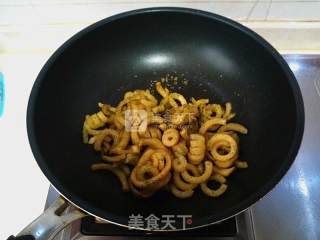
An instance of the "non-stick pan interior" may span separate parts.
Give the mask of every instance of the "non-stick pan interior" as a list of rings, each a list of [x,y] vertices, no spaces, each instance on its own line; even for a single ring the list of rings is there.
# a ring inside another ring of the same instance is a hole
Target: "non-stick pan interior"
[[[192,228],[219,220],[243,210],[261,197],[275,185],[292,163],[299,146],[303,129],[303,107],[300,93],[293,76],[284,62],[272,48],[256,35],[237,24],[218,16],[190,10],[176,9],[154,9],[125,14],[109,19],[104,20],[86,29],[62,46],[47,63],[39,75],[31,95],[28,112],[28,130],[30,142],[37,161],[48,178],[62,194],[82,208],[98,216],[123,225],[128,225],[128,215],[137,214],[147,216],[152,213],[158,216],[165,214],[189,214],[193,216]],[[237,116],[234,120],[248,127],[249,135],[241,137],[241,148],[240,159],[248,161],[249,169],[236,171],[228,180],[228,191],[222,196],[216,199],[210,198],[197,191],[191,199],[181,200],[164,191],[149,199],[139,199],[128,193],[122,193],[117,177],[107,172],[94,173],[90,171],[90,165],[101,161],[99,154],[93,151],[91,146],[82,144],[81,132],[85,114],[97,112],[97,102],[116,104],[122,97],[125,92],[130,90],[150,88],[151,83],[169,74],[187,80],[187,84],[180,84],[174,88],[188,97],[207,98],[216,103],[232,102]]]

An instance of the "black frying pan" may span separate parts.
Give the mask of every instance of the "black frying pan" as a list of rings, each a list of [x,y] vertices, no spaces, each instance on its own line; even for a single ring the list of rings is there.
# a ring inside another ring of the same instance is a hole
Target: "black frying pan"
[[[49,180],[63,196],[86,212],[117,224],[127,226],[129,214],[139,214],[146,216],[152,213],[158,216],[165,214],[189,214],[193,216],[193,222],[190,228],[201,227],[224,219],[243,211],[262,197],[278,183],[293,162],[299,148],[304,128],[304,113],[302,97],[297,83],[291,71],[279,53],[257,34],[237,23],[221,16],[197,10],[176,8],[154,8],[128,12],[105,19],[92,25],[74,36],[56,51],[42,69],[34,85],[29,101],[27,119],[28,135],[33,152],[40,167]],[[183,74],[190,82],[180,90],[185,96],[203,97],[219,103],[231,101],[237,114],[236,121],[248,126],[249,134],[241,138],[241,159],[248,161],[249,169],[235,172],[228,180],[228,191],[221,197],[212,199],[197,191],[191,199],[180,200],[165,192],[160,192],[150,199],[139,199],[128,193],[123,193],[116,177],[110,173],[94,173],[90,171],[90,165],[101,161],[100,156],[93,151],[91,146],[82,144],[81,132],[85,114],[96,112],[98,101],[116,104],[127,90],[148,88],[151,80],[155,80],[169,73],[173,75]]]

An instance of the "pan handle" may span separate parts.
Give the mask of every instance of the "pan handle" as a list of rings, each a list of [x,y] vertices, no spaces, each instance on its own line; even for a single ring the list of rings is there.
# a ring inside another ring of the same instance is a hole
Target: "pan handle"
[[[70,212],[64,213],[67,208],[71,206],[69,202],[65,200],[60,196],[47,210],[30,224],[26,227],[16,236],[11,236],[6,240],[51,240],[63,229],[68,225],[74,221],[88,215],[83,212],[77,209],[72,209]]]

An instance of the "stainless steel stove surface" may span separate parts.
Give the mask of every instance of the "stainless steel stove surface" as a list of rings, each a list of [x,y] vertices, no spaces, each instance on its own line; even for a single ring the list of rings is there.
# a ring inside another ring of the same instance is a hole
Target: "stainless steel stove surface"
[[[305,131],[301,147],[295,162],[286,175],[276,187],[269,194],[243,213],[224,222],[205,228],[199,230],[176,234],[172,233],[164,235],[136,232],[109,224],[99,223],[93,218],[87,218],[81,221],[77,221],[61,233],[56,239],[74,239],[91,240],[114,239],[148,239],[152,238],[171,239],[175,237],[182,239],[196,239],[229,240],[233,239],[258,240],[282,240],[286,239],[295,240],[304,240],[308,239],[313,240],[320,239],[320,187],[320,143],[320,55],[286,55],[285,58],[295,75],[299,83],[303,96],[305,107]],[[46,205],[50,204],[58,195],[52,188],[50,188]]]

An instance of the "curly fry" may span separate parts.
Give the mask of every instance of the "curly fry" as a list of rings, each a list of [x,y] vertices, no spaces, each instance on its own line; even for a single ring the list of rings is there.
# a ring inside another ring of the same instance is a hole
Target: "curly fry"
[[[164,167],[159,174],[144,181],[138,179],[137,176],[137,170],[139,166],[141,159],[139,161],[137,166],[133,169],[131,173],[130,178],[133,184],[138,187],[143,188],[147,187],[154,184],[161,179],[165,177],[169,172],[171,168],[172,160],[170,155],[167,151],[160,149],[158,149],[154,151],[156,151],[164,155],[165,161],[165,165]]]
[[[108,122],[108,118],[106,117],[102,111],[99,111],[99,112],[89,116],[87,116],[84,124],[87,129],[97,129],[102,127]]]
[[[151,138],[158,138],[159,140],[162,139],[162,134],[159,128],[154,127],[150,127],[148,128],[150,133]]]
[[[162,101],[161,104],[157,106],[152,108],[152,112],[154,113],[158,113],[166,111],[165,110],[165,105]]]
[[[198,134],[191,134],[190,137],[190,146],[188,155],[188,159],[191,163],[195,164],[199,164],[204,159],[205,155],[205,149],[206,151],[205,144],[205,139],[202,135]]]
[[[178,156],[176,155],[181,155],[186,156],[188,152],[188,147],[187,149],[186,142],[184,141],[180,141],[179,143],[173,146],[172,145],[172,150],[174,154],[174,155]]]
[[[165,164],[164,160],[162,159],[160,159],[159,162],[158,169],[161,170],[164,168]]]
[[[139,156],[138,154],[130,153],[126,155],[126,158],[124,163],[130,165],[134,166],[137,165],[137,164],[139,160]]]
[[[165,130],[162,136],[162,142],[165,146],[170,147],[171,147],[178,143],[179,141],[179,133],[176,129],[172,128],[168,128],[170,129]]]
[[[235,169],[235,167],[227,168],[221,168],[214,166],[213,167],[213,172],[216,173],[217,173],[225,177],[228,177]]]
[[[138,132],[139,137],[144,138],[150,138],[151,136],[149,129],[147,128],[146,130],[142,132]]]
[[[172,164],[174,171],[178,172],[182,172],[186,170],[187,162],[186,158],[182,155],[178,154],[174,160],[173,158],[173,162]]]
[[[171,184],[170,189],[173,195],[179,198],[183,199],[188,198],[192,196],[194,192],[193,190],[189,190],[183,191],[178,189],[175,185]]]
[[[156,192],[154,191],[143,189],[139,189],[136,187],[134,185],[130,179],[130,177],[128,181],[129,187],[130,189],[133,194],[139,197],[146,198],[150,197]]]
[[[188,169],[190,169],[191,164],[187,164],[186,168],[187,170],[182,172],[181,174],[183,178],[186,182],[199,184],[200,183],[204,182],[209,179],[212,173],[213,167],[213,166],[212,162],[208,161],[206,161],[205,164],[205,169],[201,176],[192,176],[188,173]]]
[[[149,148],[147,149],[146,149],[138,161],[136,165],[137,166],[139,166],[145,164],[151,157],[155,152],[155,150],[150,148]]]
[[[164,149],[165,147],[161,141],[157,138],[149,138],[147,139],[140,139],[139,144],[140,147],[144,146],[148,146],[155,149]]]
[[[147,188],[146,189],[155,191],[160,189],[166,186],[169,182],[171,178],[171,173],[169,172],[167,176],[164,178],[155,183],[154,185],[150,186]]]
[[[112,107],[111,105],[105,104],[99,102],[98,105],[101,109],[102,112],[107,116],[111,116],[116,112],[116,108]]]
[[[186,128],[183,128],[180,132],[181,137],[185,140],[188,140],[188,132]]]
[[[239,136],[236,132],[230,131],[225,131],[227,132],[222,132],[222,133],[230,135],[236,142],[239,147],[240,140]]]
[[[102,160],[104,160],[108,162],[118,162],[124,160],[125,160],[126,156],[125,154],[122,154],[113,156],[106,155],[102,155]]]
[[[221,133],[217,133],[210,138],[207,144],[207,146],[214,160],[219,161],[227,161],[231,159],[236,155],[238,151],[238,147],[236,141],[230,136],[226,134]],[[218,149],[222,146],[226,146],[226,144],[229,148],[229,150],[227,154],[219,154]]]
[[[204,135],[208,130],[209,129],[213,127],[214,126],[218,125],[222,125],[226,124],[226,120],[221,118],[213,118],[207,121],[200,127],[199,132],[200,134]]]
[[[159,94],[164,98],[165,98],[169,95],[169,91],[165,90],[162,86],[160,82],[157,82],[156,85],[156,89]]]
[[[139,145],[140,141],[140,139],[139,135],[137,131],[132,131],[131,133],[130,131],[131,139],[132,143],[135,145]]]
[[[228,119],[228,118],[230,115],[232,110],[232,106],[230,102],[228,102],[224,105],[227,106],[225,108],[225,112],[223,116],[224,119]]]
[[[150,158],[154,166],[160,170],[162,170],[164,166],[164,156],[161,154],[157,152],[155,152]]]
[[[181,104],[179,105],[183,105],[187,104],[187,102],[185,98],[183,97],[184,96],[178,93],[170,93],[170,95],[169,95],[173,101],[176,100]],[[170,100],[169,101],[170,103]]]
[[[213,180],[223,184],[224,183],[226,183],[226,178],[223,176],[217,173],[213,173],[209,179],[209,180]]]
[[[122,164],[118,167],[125,173],[125,174],[128,178],[129,177],[131,172],[130,168],[126,165]]]
[[[145,180],[149,178],[145,178],[148,176],[152,177],[156,176],[159,172],[157,168],[153,166],[148,164],[149,165],[142,165],[139,167],[137,169],[136,173],[137,179],[141,180]]]
[[[119,135],[117,131],[113,129],[104,129],[101,133],[97,135],[94,144],[94,149],[97,151],[101,151],[101,148],[102,142],[106,136],[111,136],[113,139],[113,145],[117,145],[119,137]]]
[[[213,114],[214,112],[215,116],[213,117],[221,118],[223,116],[224,112],[220,104],[211,104],[209,107],[209,109],[213,112],[210,114]]]
[[[204,105],[208,104],[209,103],[209,99],[200,99],[196,100],[196,99],[192,97],[191,100],[191,102],[197,106]]]
[[[211,189],[207,186],[207,182],[205,182],[200,184],[200,187],[203,192],[204,193],[209,196],[212,197],[217,197],[223,194],[227,189],[227,185],[225,184],[221,184],[219,188],[216,190]]]
[[[238,132],[242,134],[247,134],[248,132],[247,127],[246,129],[243,125],[236,123],[229,123],[225,125],[220,127],[217,132],[222,133],[220,132],[234,131]]]
[[[83,143],[85,143],[85,144],[89,142],[89,135],[87,130],[86,129],[85,125],[83,125],[82,133]]]
[[[120,135],[120,139],[117,144],[118,145],[116,145],[109,151],[112,153],[122,153],[125,151],[123,151],[128,145],[130,140],[130,136],[129,132],[128,132],[125,130],[123,130]]]

